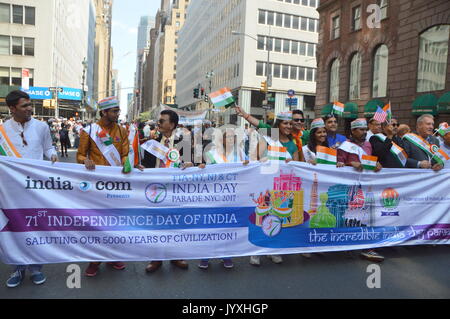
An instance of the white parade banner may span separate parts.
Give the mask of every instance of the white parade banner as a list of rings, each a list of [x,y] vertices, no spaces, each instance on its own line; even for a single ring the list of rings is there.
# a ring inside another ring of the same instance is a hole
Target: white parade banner
[[[383,169],[380,173],[368,172],[360,173],[351,168],[337,168],[330,165],[313,166],[305,163],[280,164],[276,162],[243,164],[215,164],[203,170],[198,168],[180,169],[150,169],[143,172],[135,170],[129,175],[121,174],[121,168],[97,166],[94,172],[87,171],[82,165],[0,157],[0,258],[6,264],[38,264],[97,261],[135,261],[209,258],[351,250],[391,246],[450,243],[450,170],[445,169],[439,172],[409,169]]]

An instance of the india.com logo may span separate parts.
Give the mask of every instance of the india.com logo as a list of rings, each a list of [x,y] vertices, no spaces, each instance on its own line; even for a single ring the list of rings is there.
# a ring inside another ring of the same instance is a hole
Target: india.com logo
[[[162,184],[161,184],[155,183],[157,184],[151,184],[146,187],[145,192],[146,197],[151,203],[158,204],[162,202],[166,199],[167,195],[167,191],[166,187]]]
[[[393,188],[387,188],[382,192],[381,197],[381,203],[385,209],[382,212],[382,216],[399,216],[399,212],[397,208],[399,206],[400,200],[400,196],[398,192]]]

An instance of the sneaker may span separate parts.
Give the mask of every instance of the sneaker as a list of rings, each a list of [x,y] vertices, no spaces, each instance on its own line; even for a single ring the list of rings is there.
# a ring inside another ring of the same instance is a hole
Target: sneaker
[[[25,273],[24,271],[20,271],[18,270],[11,275],[6,284],[8,288],[14,288],[20,285],[23,279]]]
[[[250,264],[254,266],[260,266],[260,256],[251,256],[250,259]]]
[[[108,265],[111,265],[114,269],[119,270],[123,270],[127,267],[126,266],[123,262],[109,262]]]
[[[281,264],[283,261],[282,257],[279,255],[268,255],[267,257],[273,261],[271,262],[274,262],[276,264]]]
[[[223,262],[223,266],[228,269],[230,269],[234,267],[234,265],[231,259],[224,259]]]
[[[201,260],[199,264],[198,265],[199,268],[202,269],[206,269],[204,270],[208,269],[209,265],[209,261],[207,260]]]
[[[32,280],[34,284],[39,285],[43,284],[46,280],[46,279],[45,275],[41,272],[36,272],[31,275],[31,280]]]
[[[376,262],[380,262],[384,261],[385,258],[381,255],[377,253],[377,252],[373,250],[368,250],[370,251],[362,251],[360,255],[364,258],[368,260]]]
[[[85,275],[88,277],[95,277],[97,275],[100,264],[101,263],[90,263],[88,267],[85,272]]]

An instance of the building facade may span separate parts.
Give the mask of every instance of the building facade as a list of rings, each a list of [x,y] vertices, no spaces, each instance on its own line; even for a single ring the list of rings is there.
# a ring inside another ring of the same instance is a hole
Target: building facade
[[[228,86],[237,98],[240,106],[247,112],[261,119],[265,112],[262,106],[266,96],[260,92],[262,82],[267,80],[267,70],[272,77],[269,86],[269,91],[272,96],[270,104],[275,113],[292,108],[302,109],[312,119],[316,88],[316,54],[318,39],[319,15],[316,9],[319,4],[317,0],[247,0],[215,1],[199,0],[192,3],[189,8],[185,25],[180,32],[177,68],[179,72],[177,88],[177,95],[180,106],[196,107],[201,102],[193,97],[193,88],[205,89],[205,94]],[[228,123],[235,123],[239,121],[232,111],[220,112],[223,117],[219,122]],[[296,92],[297,104],[289,106],[287,101],[289,89]]]
[[[0,86],[0,113],[7,114],[8,110],[3,99],[9,91],[20,88],[22,83],[22,70],[29,70],[30,80],[30,89],[34,92],[44,92],[41,99],[38,93],[33,100],[35,116],[46,118],[58,115],[65,117],[73,117],[81,112],[81,107],[83,78],[87,88],[93,81],[93,52],[94,30],[91,29],[95,11],[91,0],[47,0],[43,1],[19,0],[0,0]],[[53,99],[48,87],[62,87],[66,91],[74,92],[71,99],[65,99],[62,94],[58,102],[58,110],[51,104],[45,104],[43,99]]]
[[[357,117],[371,118],[378,106],[382,107],[391,101],[393,116],[414,129],[417,116],[428,113],[437,116],[436,122],[450,121],[450,67],[450,57],[448,53],[450,41],[450,2],[446,0],[357,0],[353,1],[335,0],[322,0],[319,9],[321,24],[318,50],[317,116],[330,113],[333,101],[340,101],[346,105],[344,116],[347,130],[350,121]]]

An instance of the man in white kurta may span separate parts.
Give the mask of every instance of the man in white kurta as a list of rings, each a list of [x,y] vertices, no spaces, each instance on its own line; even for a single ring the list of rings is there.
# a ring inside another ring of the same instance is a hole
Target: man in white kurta
[[[32,106],[29,95],[21,91],[14,91],[9,93],[6,98],[6,102],[10,109],[12,118],[4,123],[2,132],[7,136],[12,145],[15,150],[14,154],[18,155],[22,158],[40,160],[44,160],[44,155],[53,162],[57,162],[57,152],[53,146],[49,128],[47,124],[32,118]],[[14,272],[6,283],[8,287],[13,288],[20,285],[24,277],[26,269],[30,271],[32,281],[38,285],[44,283],[46,279],[45,275],[41,272],[42,265],[18,265],[14,267]]]

